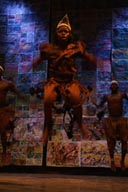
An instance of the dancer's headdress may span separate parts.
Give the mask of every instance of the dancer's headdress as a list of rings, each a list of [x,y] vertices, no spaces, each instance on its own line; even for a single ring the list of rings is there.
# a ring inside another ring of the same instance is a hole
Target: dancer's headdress
[[[67,13],[59,22],[57,26],[57,29],[62,26],[66,26],[71,32],[71,27]]]
[[[111,85],[115,83],[115,84],[119,85],[117,81],[116,80],[112,80],[110,84]]]

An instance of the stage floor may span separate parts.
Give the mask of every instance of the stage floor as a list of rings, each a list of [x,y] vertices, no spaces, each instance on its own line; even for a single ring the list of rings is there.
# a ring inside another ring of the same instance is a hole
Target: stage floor
[[[40,174],[32,173],[34,174],[24,173],[1,173],[0,176],[0,191],[3,192],[69,192],[73,191],[74,192],[115,192],[128,191],[128,177],[123,177],[105,176],[75,175],[55,174]]]

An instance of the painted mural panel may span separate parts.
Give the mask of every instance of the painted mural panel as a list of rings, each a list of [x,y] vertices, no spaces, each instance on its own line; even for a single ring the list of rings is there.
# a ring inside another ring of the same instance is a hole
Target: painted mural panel
[[[10,104],[15,108],[15,119],[16,117],[14,132],[13,137],[9,138],[9,145],[7,151],[8,155],[6,161],[6,165],[33,165],[42,166],[42,158],[43,150],[42,141],[43,121],[44,123],[43,107],[41,97],[41,93],[37,96],[30,93],[31,88],[39,87],[43,87],[43,82],[47,77],[47,64],[45,61],[34,73],[31,66],[33,58],[39,54],[39,46],[42,41],[48,41],[49,37],[49,1],[38,1],[38,3],[35,1],[26,2],[21,0],[20,2],[16,0],[10,2],[9,0],[3,1],[0,1],[0,30],[2,35],[0,38],[1,45],[0,56],[1,64],[5,66],[5,73],[4,78],[13,81],[16,85],[20,93],[25,94],[25,100],[17,99],[13,94],[9,93],[7,99]],[[0,151],[2,154],[2,147]]]
[[[127,17],[128,12],[127,8],[115,9],[91,9],[82,10],[73,8],[67,11],[74,31],[74,38],[84,40],[87,45],[87,50],[98,57],[97,66],[93,66],[85,60],[77,60],[78,72],[78,77],[83,85],[92,87],[92,91],[90,96],[83,105],[83,118],[85,134],[84,138],[81,137],[81,133],[76,124],[71,131],[70,126],[70,117],[68,113],[64,118],[63,107],[63,103],[55,103],[53,111],[53,128],[51,140],[48,142],[47,153],[47,166],[68,167],[110,167],[110,162],[103,123],[97,119],[97,110],[95,106],[92,102],[93,99],[99,101],[103,94],[108,93],[111,79],[114,75],[119,80],[120,90],[128,92],[128,82],[127,45],[128,22]],[[56,26],[56,23],[65,13],[58,4],[52,11],[53,15],[50,15],[50,1],[34,1],[24,4],[22,0],[19,5],[15,0],[11,5],[9,0],[6,1],[2,0],[0,4],[3,8],[0,13],[0,30],[1,34],[0,41],[0,63],[4,62],[5,68],[5,77],[15,82],[20,92],[25,94],[26,100],[21,100],[12,95],[8,95],[8,102],[15,107],[15,117],[17,118],[15,122],[14,134],[11,140],[12,146],[7,149],[8,155],[6,161],[6,165],[23,165],[30,166],[35,165],[42,166],[43,151],[42,138],[44,119],[42,92],[38,95],[31,95],[30,90],[37,87],[43,88],[43,84],[47,78],[47,62],[42,62],[40,66],[33,70],[31,64],[34,58],[39,55],[39,46],[41,42],[47,42],[52,39],[53,32],[51,28]],[[117,141],[115,158],[117,166],[119,166],[121,145]],[[124,115],[128,118],[128,105],[126,101],[124,104]],[[1,158],[2,148],[0,145],[0,160]],[[128,155],[125,160],[128,162]]]

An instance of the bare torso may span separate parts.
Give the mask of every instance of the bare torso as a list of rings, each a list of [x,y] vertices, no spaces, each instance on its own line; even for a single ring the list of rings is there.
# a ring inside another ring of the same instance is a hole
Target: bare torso
[[[56,45],[46,44],[42,44],[41,47],[41,51],[42,57],[49,60],[49,68],[50,76],[54,77],[55,76],[60,76],[58,77],[63,78],[63,75],[74,75],[72,74],[76,73],[77,69],[74,63],[75,57],[79,55],[79,47],[77,47],[77,44],[70,43],[64,48],[63,49]]]
[[[106,97],[107,103],[108,101],[108,106],[109,116],[114,117],[118,117],[122,116],[123,110],[123,102],[124,94],[122,93],[118,93],[114,94],[108,95]]]

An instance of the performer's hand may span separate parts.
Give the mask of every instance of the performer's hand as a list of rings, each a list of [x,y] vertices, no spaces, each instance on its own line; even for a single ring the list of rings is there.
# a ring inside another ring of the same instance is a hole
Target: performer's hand
[[[79,52],[83,55],[85,51],[86,46],[84,42],[80,41],[77,41],[77,46],[79,50]]]

